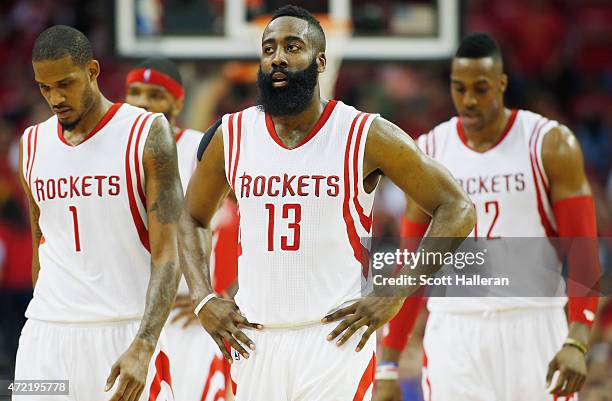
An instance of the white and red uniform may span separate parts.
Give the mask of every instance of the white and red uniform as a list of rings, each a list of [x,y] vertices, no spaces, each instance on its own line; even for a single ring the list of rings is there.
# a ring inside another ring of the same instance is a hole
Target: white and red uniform
[[[567,335],[567,320],[563,309],[567,299],[561,290],[558,297],[508,297],[454,298],[430,297],[427,305],[430,312],[424,339],[424,363],[422,383],[425,401],[445,401],[451,399],[461,401],[516,401],[526,399],[542,401],[564,400],[547,393],[545,381],[548,364],[560,348]],[[542,167],[541,150],[544,137],[557,123],[532,112],[514,109],[505,131],[497,143],[486,152],[477,152],[468,145],[463,132],[460,118],[455,117],[439,125],[418,139],[419,148],[448,168],[474,203],[477,213],[477,224],[471,235],[480,238],[520,237],[524,238],[552,236],[556,224],[547,195],[548,180]],[[548,241],[541,241],[537,256],[553,270],[561,272],[561,266],[554,250]]]
[[[179,310],[172,310],[165,328],[169,356],[172,362],[171,367],[175,400],[190,401],[223,401],[225,397],[227,363],[223,357],[217,345],[197,321],[193,325],[183,328],[184,319],[170,323],[177,314]],[[177,152],[179,172],[184,192],[186,189],[197,162],[197,152],[202,136],[201,132],[189,129],[183,129],[176,134]],[[182,277],[179,285],[178,294],[188,296],[189,292],[185,279]]]
[[[26,130],[22,138],[24,178],[40,211],[39,224],[43,236],[39,246],[40,269],[32,300],[26,312],[27,322],[22,332],[17,356],[15,379],[70,379],[70,396],[44,399],[96,401],[109,399],[110,395],[103,390],[112,365],[129,346],[137,333],[143,313],[150,274],[150,258],[144,195],[145,177],[142,162],[144,148],[153,119],[163,117],[126,104],[114,104],[86,139],[76,147],[66,143],[56,116]],[[168,358],[159,344],[151,363],[147,385],[141,400],[172,400]]]
[[[363,159],[366,140],[370,125],[377,115],[362,113],[347,105],[332,100],[328,102],[320,118],[311,131],[296,148],[287,149],[276,133],[272,119],[256,106],[222,118],[226,177],[237,197],[240,213],[240,234],[238,266],[239,289],[235,299],[241,311],[249,321],[264,324],[264,331],[244,330],[258,347],[247,360],[233,352],[235,360],[231,368],[232,379],[237,385],[236,399],[275,401],[370,400],[375,363],[375,337],[371,337],[360,353],[354,352],[362,329],[340,348],[325,338],[338,323],[322,325],[319,320],[332,311],[356,301],[362,296],[361,289],[369,270],[362,268],[360,238],[371,235],[371,212],[375,192],[367,193],[363,186]]]

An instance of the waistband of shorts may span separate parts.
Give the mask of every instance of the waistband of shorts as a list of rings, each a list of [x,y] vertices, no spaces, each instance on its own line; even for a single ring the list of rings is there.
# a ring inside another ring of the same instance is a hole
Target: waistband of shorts
[[[511,318],[515,317],[519,318],[527,315],[558,312],[557,311],[563,312],[565,307],[559,306],[530,306],[528,307],[517,307],[500,309],[457,311],[429,311],[429,315],[440,316],[446,316],[470,318],[479,318],[477,319],[488,318],[492,319],[499,318]]]
[[[314,327],[321,326],[327,323],[324,323],[320,320],[310,320],[312,321],[295,322],[285,323],[281,323],[263,324],[263,331],[270,330],[294,330]]]
[[[27,322],[31,322],[34,324],[41,324],[60,327],[81,327],[85,328],[94,327],[98,327],[119,326],[137,323],[141,322],[142,317],[125,317],[127,318],[113,319],[115,320],[91,321],[75,322],[53,321],[35,318],[28,318]]]

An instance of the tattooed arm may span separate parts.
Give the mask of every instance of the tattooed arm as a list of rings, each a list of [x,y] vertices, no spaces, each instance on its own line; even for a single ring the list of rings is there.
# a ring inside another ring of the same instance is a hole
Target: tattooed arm
[[[38,254],[38,250],[42,234],[39,224],[40,211],[32,196],[31,191],[24,177],[23,166],[23,140],[25,135],[19,145],[19,178],[24,191],[27,195],[29,206],[29,214],[32,239],[32,248],[33,252],[32,259],[32,281],[33,287],[35,287],[40,269],[40,264]]]
[[[149,363],[161,331],[173,304],[180,277],[178,258],[177,229],[182,199],[182,190],[178,172],[176,145],[169,124],[165,118],[161,117],[153,121],[144,149],[143,162],[146,181],[145,185],[149,236],[151,251],[151,274],[146,299],[144,315],[138,333],[129,348],[113,366],[107,382],[107,391],[112,387],[117,377],[120,376],[119,385],[110,401],[135,401],[139,399],[145,384]]]

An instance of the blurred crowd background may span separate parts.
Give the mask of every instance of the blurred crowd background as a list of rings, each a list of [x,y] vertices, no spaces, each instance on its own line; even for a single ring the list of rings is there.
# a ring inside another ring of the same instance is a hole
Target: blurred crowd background
[[[506,99],[508,107],[529,109],[566,124],[574,131],[581,144],[596,202],[599,235],[606,238],[612,235],[612,64],[612,3],[608,0],[468,0],[461,3],[462,32],[485,31],[494,35],[501,45],[510,84]],[[0,379],[12,376],[15,350],[24,319],[23,314],[32,293],[30,266],[31,250],[27,205],[17,177],[18,140],[25,127],[50,117],[51,112],[40,95],[33,79],[30,59],[33,42],[42,29],[55,24],[71,25],[83,31],[93,43],[95,56],[101,62],[102,72],[98,82],[104,94],[113,101],[123,101],[125,74],[138,60],[121,59],[115,55],[111,1],[43,0],[7,0],[0,3],[0,218]],[[415,137],[454,115],[449,92],[449,60],[423,62],[342,62],[335,88],[335,97],[362,110],[379,113]],[[204,129],[221,115],[255,104],[257,63],[181,60],[180,65],[187,94],[186,108],[180,121],[186,127]],[[591,347],[589,383],[581,399],[588,401],[612,400],[612,304],[604,297]],[[377,196],[375,219],[375,235],[397,234],[399,217],[405,204],[400,193],[387,184]],[[418,400],[419,331],[417,328],[406,356],[406,363],[403,371],[406,400]],[[383,2],[360,1],[369,12],[365,21],[383,20],[388,14]],[[208,1],[201,7],[210,11],[220,1]],[[603,255],[602,266],[610,270],[610,256]],[[214,12],[210,17],[210,26],[214,26]],[[176,0],[167,3],[182,3]]]

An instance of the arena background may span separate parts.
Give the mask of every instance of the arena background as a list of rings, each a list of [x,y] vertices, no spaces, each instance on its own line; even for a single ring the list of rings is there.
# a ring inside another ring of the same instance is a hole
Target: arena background
[[[580,141],[596,203],[599,235],[609,237],[612,233],[612,5],[609,0],[402,0],[388,1],[361,0],[293,1],[322,15],[328,30],[329,57],[340,69],[331,68],[327,94],[363,110],[379,113],[415,137],[454,115],[449,92],[449,56],[463,32],[488,31],[500,42],[510,83],[505,100],[510,107],[530,109],[569,125]],[[96,58],[101,62],[102,72],[98,82],[104,94],[113,101],[123,101],[125,74],[142,56],[165,53],[179,62],[188,97],[180,124],[202,130],[223,114],[252,105],[256,96],[254,84],[259,37],[256,29],[271,11],[286,2],[259,0],[90,0],[4,0],[0,6],[0,332],[0,379],[12,377],[14,358],[25,309],[32,293],[30,268],[31,246],[26,203],[16,175],[18,140],[24,128],[51,115],[35,84],[30,62],[31,48],[37,35],[49,25],[66,24],[82,30],[92,41]],[[580,400],[593,401],[612,400],[612,301],[603,298],[592,338],[588,382]],[[397,232],[399,217],[405,204],[400,193],[390,185],[385,185],[377,196],[374,224],[375,235],[392,235]],[[420,337],[426,316],[422,316],[405,355],[401,375],[406,400],[419,400]],[[602,268],[611,270],[611,255],[602,252]],[[358,38],[374,40],[356,43]]]

